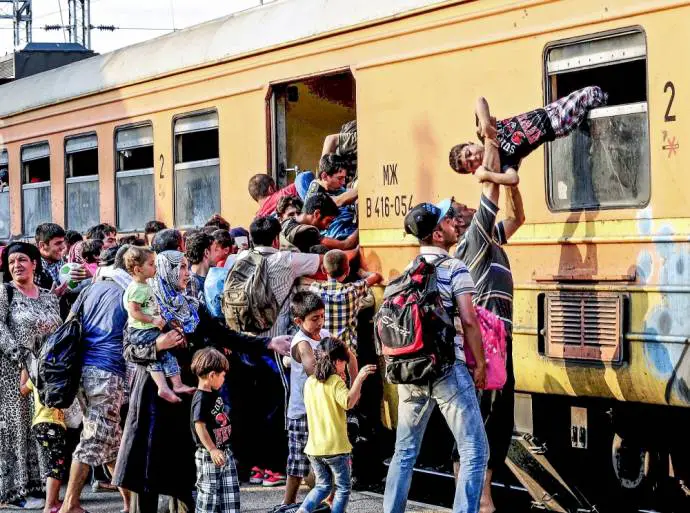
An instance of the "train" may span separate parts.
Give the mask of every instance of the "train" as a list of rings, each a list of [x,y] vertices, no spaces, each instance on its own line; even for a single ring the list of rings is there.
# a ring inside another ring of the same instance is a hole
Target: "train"
[[[248,225],[257,207],[246,191],[249,177],[266,171],[284,186],[302,169],[316,169],[324,138],[348,121],[357,120],[360,243],[369,267],[393,278],[415,256],[417,243],[403,232],[403,218],[414,204],[450,196],[471,206],[479,204],[480,186],[470,177],[457,175],[447,166],[450,146],[474,137],[474,99],[486,96],[495,115],[505,117],[539,107],[583,85],[597,84],[609,93],[609,105],[591,112],[586,128],[533,152],[519,169],[527,221],[507,246],[514,278],[514,362],[516,381],[515,433],[507,465],[539,508],[555,511],[623,511],[625,507],[687,511],[690,458],[686,434],[690,421],[690,225],[686,148],[688,71],[680,64],[689,53],[690,1],[670,0],[281,0],[0,86],[0,166],[9,172],[9,187],[0,190],[0,238],[31,235],[40,222],[52,221],[78,231],[98,222],[113,223],[120,233],[142,232],[145,221],[155,218],[182,229],[197,226],[218,211],[237,225]],[[381,404],[382,421],[391,428],[395,427],[396,395],[389,387]]]

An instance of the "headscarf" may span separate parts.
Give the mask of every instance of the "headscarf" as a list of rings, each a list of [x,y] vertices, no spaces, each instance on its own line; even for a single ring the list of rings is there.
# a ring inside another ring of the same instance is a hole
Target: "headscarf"
[[[83,264],[87,264],[83,256],[83,251],[84,241],[79,241],[71,246],[68,256],[68,262],[72,263]]]
[[[178,290],[179,276],[179,267],[184,256],[182,252],[169,250],[156,255],[156,275],[148,281],[158,301],[161,315],[168,323],[179,323],[186,334],[193,333],[197,328],[199,321],[198,309],[199,305],[198,300],[184,295],[184,291]]]
[[[9,244],[2,253],[2,268],[7,275],[10,276],[9,263],[9,256],[14,253],[22,253],[28,256],[30,260],[36,264],[35,275],[41,274],[42,268],[42,261],[40,253],[38,249],[35,245],[25,242],[17,241]]]

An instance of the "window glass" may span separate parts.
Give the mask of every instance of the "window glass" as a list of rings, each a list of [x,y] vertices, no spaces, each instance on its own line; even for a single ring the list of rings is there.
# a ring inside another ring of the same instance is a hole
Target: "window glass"
[[[578,89],[591,85],[599,85],[609,96],[608,105],[591,111],[587,121],[568,136],[549,143],[546,147],[548,198],[551,210],[575,210],[631,207],[640,209],[648,203],[650,196],[650,158],[647,98],[646,49],[644,34],[637,32],[621,34],[600,36],[593,39],[560,44],[546,51],[547,90],[549,101],[554,101]]]
[[[182,227],[202,226],[212,214],[220,211],[219,144],[218,121],[217,112],[210,112],[178,119],[175,124],[175,225]]]
[[[154,183],[153,170],[154,164],[153,141],[153,129],[151,125],[122,128],[116,131],[116,182],[117,226],[119,231],[126,232],[143,230],[145,223],[155,217],[154,200]]]
[[[65,140],[66,176],[65,198],[66,220],[66,228],[83,232],[100,222],[100,207],[98,169],[98,143],[97,136],[93,134],[69,138]]]
[[[33,236],[38,225],[52,220],[51,203],[50,162],[50,148],[47,142],[24,146],[21,150],[22,178],[22,233],[27,236]]]

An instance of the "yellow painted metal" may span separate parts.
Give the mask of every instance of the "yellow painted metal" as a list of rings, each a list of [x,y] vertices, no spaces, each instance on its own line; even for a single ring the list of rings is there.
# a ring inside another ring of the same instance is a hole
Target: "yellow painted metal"
[[[403,234],[402,218],[412,204],[454,196],[463,203],[478,205],[480,188],[471,177],[455,175],[447,165],[448,148],[474,136],[473,99],[483,94],[498,117],[526,111],[544,103],[543,48],[555,41],[629,27],[641,27],[647,39],[647,78],[651,168],[651,200],[646,209],[622,209],[585,212],[550,212],[545,197],[544,150],[536,150],[519,169],[528,222],[507,247],[517,287],[514,301],[516,332],[514,344],[517,386],[522,391],[570,394],[689,406],[690,363],[685,361],[686,345],[682,340],[690,334],[690,296],[685,288],[690,282],[690,195],[686,170],[690,167],[684,137],[690,132],[689,109],[690,71],[683,65],[689,54],[690,2],[666,0],[484,0],[472,2],[451,1],[416,14],[378,24],[368,24],[291,45],[78,98],[0,120],[0,146],[9,150],[13,234],[21,231],[19,150],[23,144],[47,139],[51,145],[53,212],[56,222],[64,221],[64,136],[95,130],[102,145],[101,220],[115,221],[111,143],[116,126],[150,120],[154,129],[156,217],[173,224],[172,117],[204,108],[217,108],[220,123],[221,211],[236,226],[247,225],[256,209],[246,191],[247,178],[269,166],[270,123],[266,108],[271,84],[282,84],[296,78],[350,68],[355,76],[359,135],[359,173],[361,241],[370,268],[380,270],[389,278],[399,273],[415,255],[416,243]],[[618,368],[547,359],[538,352],[538,292],[552,288],[586,286],[603,277],[608,279],[596,288],[617,288],[630,293],[631,312],[625,364]],[[677,90],[671,110],[677,120],[664,121],[670,98],[666,85],[670,80]],[[583,283],[543,282],[547,276],[579,275]],[[681,143],[675,154],[663,148],[669,136]],[[616,276],[635,276],[631,282],[610,283]],[[299,158],[308,163],[318,145],[310,144],[309,154]],[[384,407],[394,423],[394,407],[387,403]]]

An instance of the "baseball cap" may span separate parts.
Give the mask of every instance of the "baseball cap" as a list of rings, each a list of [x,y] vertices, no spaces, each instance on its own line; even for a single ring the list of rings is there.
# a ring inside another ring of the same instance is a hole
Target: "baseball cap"
[[[452,207],[452,199],[445,199],[435,204],[429,203],[422,203],[417,205],[410,210],[406,216],[404,222],[405,231],[410,234],[421,240],[425,239],[432,234],[437,225],[448,215]]]

